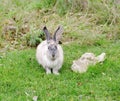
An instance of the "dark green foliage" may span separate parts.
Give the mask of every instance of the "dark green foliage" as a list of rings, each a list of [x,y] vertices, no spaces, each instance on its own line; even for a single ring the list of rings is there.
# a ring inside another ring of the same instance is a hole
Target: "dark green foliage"
[[[54,7],[54,6],[56,2],[56,0],[36,0],[35,3],[34,8],[39,9],[48,9],[52,7]]]
[[[26,38],[26,44],[29,46],[34,47],[38,45],[44,38],[44,34],[43,31],[39,30],[34,30],[32,31],[30,32],[32,33],[27,33]]]

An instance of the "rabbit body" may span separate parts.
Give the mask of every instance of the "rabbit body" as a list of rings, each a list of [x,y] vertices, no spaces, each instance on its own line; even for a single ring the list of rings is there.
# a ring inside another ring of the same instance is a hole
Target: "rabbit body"
[[[58,51],[57,56],[55,60],[52,60],[49,56],[47,44],[47,41],[43,41],[42,43],[38,45],[36,53],[36,56],[38,63],[42,65],[45,70],[50,69],[56,70],[57,71],[62,67],[63,61],[63,52],[62,48],[59,44],[57,45]]]

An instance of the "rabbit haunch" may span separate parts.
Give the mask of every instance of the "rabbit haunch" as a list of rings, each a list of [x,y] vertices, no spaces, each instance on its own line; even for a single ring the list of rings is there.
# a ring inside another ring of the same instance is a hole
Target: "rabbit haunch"
[[[46,71],[47,74],[51,73],[51,69],[52,69],[54,74],[59,74],[58,72],[61,67],[62,67],[63,61],[63,52],[62,48],[58,43],[61,37],[61,35],[63,32],[63,30],[61,26],[59,26],[57,30],[56,30],[52,39],[50,36],[50,34],[45,26],[43,29],[43,30],[46,36],[46,40],[39,44],[36,51],[36,57],[39,64],[43,66],[43,67]]]

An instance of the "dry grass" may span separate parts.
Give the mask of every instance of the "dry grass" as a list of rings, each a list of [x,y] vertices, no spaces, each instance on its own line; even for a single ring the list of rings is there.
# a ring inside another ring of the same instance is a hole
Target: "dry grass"
[[[65,0],[50,2],[51,1],[47,0],[41,2],[30,0],[26,1],[24,0],[20,1],[12,0],[5,0],[7,1],[2,0],[1,2],[0,0],[0,16],[0,24],[1,22],[0,28],[0,32],[2,37],[0,40],[1,44],[0,45],[1,49],[2,47],[4,48],[6,43],[11,49],[11,46],[17,48],[23,48],[27,46],[28,44],[26,40],[26,36],[30,35],[34,36],[35,33],[36,35],[36,30],[42,30],[43,26],[47,26],[51,33],[55,33],[54,32],[58,25],[63,25],[64,29],[64,35],[62,41],[67,42],[69,42],[77,40],[82,44],[91,43],[89,44],[94,44],[96,40],[103,38],[106,40],[118,40],[120,39],[119,35],[120,31],[119,32],[120,18],[120,11],[119,7],[116,2],[112,2],[111,0],[100,0],[96,1],[86,0],[84,1],[80,0],[71,1]],[[63,8],[65,12],[61,12],[63,11]],[[62,5],[63,7],[60,6]]]

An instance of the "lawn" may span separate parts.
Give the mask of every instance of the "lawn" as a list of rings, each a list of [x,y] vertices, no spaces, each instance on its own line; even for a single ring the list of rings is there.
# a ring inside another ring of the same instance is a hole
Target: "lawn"
[[[3,101],[31,101],[35,95],[36,96],[38,97],[38,101],[80,101],[78,100],[87,101],[119,101],[120,99],[120,72],[120,61],[119,63],[120,51],[119,53],[120,48],[119,46],[120,42],[118,41],[119,42],[110,43],[109,45],[99,46],[82,46],[78,43],[74,42],[69,44],[70,45],[63,45],[65,60],[64,58],[64,63],[59,76],[53,75],[55,74],[46,75],[44,70],[37,62],[35,58],[35,49],[28,49],[19,51],[7,52],[5,56],[1,57],[0,62],[0,94],[0,100]],[[78,58],[85,52],[92,52],[96,54],[97,55],[101,53],[102,52],[106,52],[107,56],[106,59],[103,64],[98,64],[94,66],[90,66],[90,67],[86,73],[81,74],[72,72],[70,68],[73,60]]]

